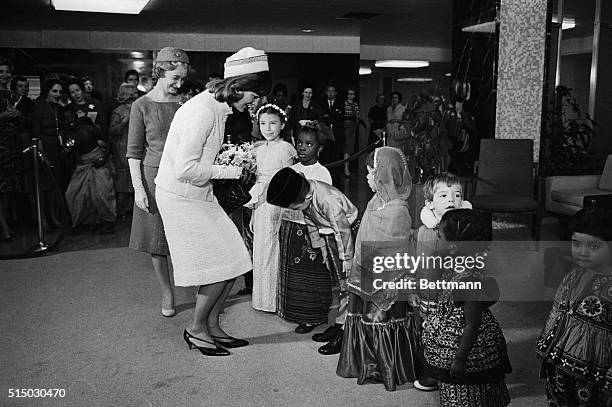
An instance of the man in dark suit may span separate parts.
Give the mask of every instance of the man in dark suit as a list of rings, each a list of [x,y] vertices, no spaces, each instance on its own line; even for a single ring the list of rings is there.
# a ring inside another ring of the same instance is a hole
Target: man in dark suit
[[[343,123],[344,105],[337,97],[338,93],[334,85],[329,85],[326,89],[326,96],[321,105],[321,109],[324,123],[332,129],[335,140],[327,144],[319,157],[322,164],[325,164],[341,160],[344,143],[344,127]],[[342,166],[331,169],[332,177],[335,185],[337,182],[338,172],[338,168],[342,169]]]

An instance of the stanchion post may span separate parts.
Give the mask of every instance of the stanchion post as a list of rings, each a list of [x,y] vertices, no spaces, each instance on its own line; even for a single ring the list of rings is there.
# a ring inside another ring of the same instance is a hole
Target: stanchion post
[[[36,246],[31,250],[34,252],[39,252],[47,250],[49,246],[44,242],[42,216],[41,192],[40,189],[40,174],[39,157],[43,157],[39,149],[40,138],[31,138],[31,146],[27,148],[24,152],[32,151],[33,168],[34,172],[35,194],[36,201],[38,242]]]

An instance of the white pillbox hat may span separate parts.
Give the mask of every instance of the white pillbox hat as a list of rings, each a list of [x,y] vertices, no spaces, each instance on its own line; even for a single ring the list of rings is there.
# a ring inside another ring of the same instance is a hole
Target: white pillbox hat
[[[226,59],[224,66],[224,78],[259,72],[269,71],[268,60],[267,56],[263,50],[257,50],[251,47],[245,47]]]

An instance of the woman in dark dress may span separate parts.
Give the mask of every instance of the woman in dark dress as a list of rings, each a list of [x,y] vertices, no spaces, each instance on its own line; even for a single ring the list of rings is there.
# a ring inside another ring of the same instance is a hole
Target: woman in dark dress
[[[378,140],[381,136],[381,132],[384,128],[386,124],[387,118],[385,103],[385,96],[382,94],[378,94],[376,98],[376,105],[371,107],[368,113],[368,119],[370,127],[369,135],[368,140],[368,144],[371,144]]]
[[[133,102],[130,113],[127,149],[127,158],[134,191],[134,205],[129,247],[142,252],[150,253],[154,269],[162,291],[162,303],[161,312],[164,317],[171,317],[175,315],[174,292],[169,272],[168,262],[169,250],[162,221],[155,197],[155,185],[154,180],[157,175],[162,154],[170,126],[176,112],[180,106],[181,98],[179,90],[189,70],[189,58],[183,50],[167,47],[158,53],[152,72],[158,79],[156,85],[150,92]]]
[[[313,87],[305,86],[302,91],[302,97],[301,101],[297,103],[293,110],[290,120],[291,129],[295,133],[304,123],[304,121],[322,121],[322,113],[320,107],[312,101],[313,93]]]
[[[16,107],[18,96],[8,89],[8,85],[11,79],[11,67],[8,61],[4,60],[0,60],[0,240],[10,240],[14,233],[8,225],[8,214],[11,207],[10,201],[21,186],[19,166],[18,166],[21,156],[20,130],[23,126],[25,122],[25,117]]]
[[[60,130],[60,111],[62,107],[60,103],[63,93],[63,85],[59,79],[50,79],[42,83],[41,90],[41,99],[35,103],[32,114],[32,138],[39,138],[42,148],[51,168],[51,172],[60,188],[64,190],[68,183],[67,176],[64,172],[60,154],[61,145],[63,141]],[[41,191],[43,191],[43,202],[44,210],[43,223],[44,227],[60,227],[60,222],[57,217],[58,213],[58,203],[53,193],[53,185],[43,169],[41,169]],[[29,192],[33,193],[34,189],[33,176],[30,170],[29,181],[25,183]]]

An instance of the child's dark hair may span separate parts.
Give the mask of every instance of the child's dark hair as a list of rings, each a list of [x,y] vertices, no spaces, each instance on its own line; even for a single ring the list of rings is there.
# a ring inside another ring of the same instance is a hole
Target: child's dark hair
[[[443,172],[429,177],[425,182],[423,186],[423,192],[425,201],[432,201],[434,196],[436,184],[437,185],[440,183],[444,184],[449,187],[457,185],[461,188],[462,196],[463,194],[463,190],[461,182],[457,176],[449,172]]]
[[[307,189],[309,186],[308,182],[305,177],[288,167],[285,167],[277,172],[272,178],[268,186],[266,197],[267,202],[274,205],[286,208],[290,205],[296,202],[302,191]]]
[[[302,134],[314,134],[320,146],[324,146],[329,142],[331,130],[323,124],[316,121],[308,121],[305,125],[301,126],[297,129],[296,135],[296,139]]]
[[[570,233],[582,233],[594,236],[608,242],[612,241],[612,209],[599,207],[595,207],[591,208],[584,208],[576,213],[571,219],[569,225]]]
[[[272,114],[278,116],[283,124],[287,122],[287,115],[285,111],[277,105],[271,103],[264,105],[259,108],[256,113],[257,118],[258,122],[262,114]]]
[[[441,219],[439,227],[444,236],[447,241],[455,242],[462,253],[476,253],[481,252],[489,246],[490,227],[484,217],[476,211],[469,209],[454,209],[446,212]]]

